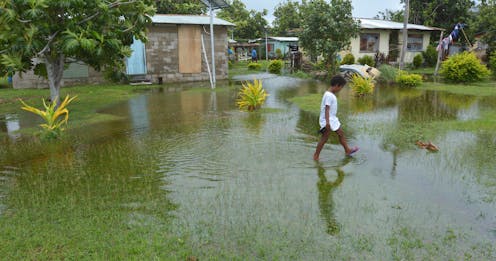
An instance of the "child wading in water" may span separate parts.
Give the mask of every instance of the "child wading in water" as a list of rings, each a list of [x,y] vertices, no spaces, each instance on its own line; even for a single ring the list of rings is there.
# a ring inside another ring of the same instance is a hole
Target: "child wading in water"
[[[313,157],[314,160],[319,160],[320,153],[324,145],[327,141],[332,130],[338,135],[339,141],[343,147],[347,156],[351,156],[360,149],[357,147],[350,148],[347,143],[344,133],[342,130],[340,122],[336,115],[337,111],[338,105],[337,99],[335,95],[345,86],[346,80],[341,75],[337,75],[331,78],[329,89],[324,93],[321,104],[320,117],[319,115],[320,133],[323,135],[317,145],[316,150]]]

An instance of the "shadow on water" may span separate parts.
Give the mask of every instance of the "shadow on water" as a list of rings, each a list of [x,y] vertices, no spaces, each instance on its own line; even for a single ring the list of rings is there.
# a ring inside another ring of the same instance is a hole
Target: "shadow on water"
[[[37,253],[54,249],[63,253],[59,257],[83,257],[66,241],[79,242],[105,254],[96,258],[136,256],[133,249],[141,253],[140,258],[168,257],[171,248],[181,248],[203,259],[272,259],[327,260],[332,259],[383,260],[457,259],[468,255],[478,260],[495,258],[491,248],[496,241],[495,178],[496,137],[491,133],[454,130],[429,131],[429,125],[478,119],[485,109],[496,107],[492,99],[387,87],[378,87],[373,97],[356,98],[345,88],[339,95],[339,115],[350,143],[360,145],[360,153],[342,162],[343,152],[334,134],[322,153],[322,161],[315,166],[312,156],[318,137],[318,111],[300,110],[289,98],[311,95],[319,105],[326,83],[271,76],[263,79],[264,86],[270,95],[261,111],[253,113],[239,112],[235,103],[239,86],[221,86],[215,91],[178,86],[148,92],[98,112],[119,116],[120,120],[98,124],[69,133],[68,138],[52,145],[27,139],[12,143],[6,138],[0,152],[0,225],[9,229],[0,236],[0,243],[23,247],[19,251],[24,259],[37,259]],[[418,149],[413,142],[428,137],[442,149],[437,154]],[[0,122],[0,130],[6,132],[15,127],[4,117]],[[90,242],[113,242],[111,247],[101,250]],[[18,125],[21,129],[25,120],[20,116]],[[163,240],[174,242],[163,247]],[[41,250],[32,251],[31,246],[38,246]]]

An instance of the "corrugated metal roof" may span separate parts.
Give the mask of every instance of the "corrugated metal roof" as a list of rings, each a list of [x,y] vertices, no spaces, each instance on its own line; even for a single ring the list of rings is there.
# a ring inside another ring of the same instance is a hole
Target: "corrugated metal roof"
[[[360,24],[361,29],[389,29],[402,30],[403,28],[403,23],[396,22],[376,19],[359,18],[361,25]],[[408,24],[407,27],[408,30],[413,30],[434,31],[444,31],[444,29],[437,28],[414,24]]]
[[[273,39],[277,41],[284,42],[296,42],[300,39],[297,37],[269,37],[267,38]]]
[[[157,14],[152,17],[152,22],[158,24],[191,24],[210,25],[210,16],[192,15],[171,15]],[[214,26],[215,25],[234,26],[234,24],[219,18],[214,17],[213,22]]]

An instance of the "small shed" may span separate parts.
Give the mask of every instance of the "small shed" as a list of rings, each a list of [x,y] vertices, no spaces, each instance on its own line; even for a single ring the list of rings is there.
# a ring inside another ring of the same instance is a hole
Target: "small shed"
[[[148,27],[148,42],[144,43],[135,39],[131,46],[132,54],[126,61],[126,73],[132,81],[146,81],[154,83],[192,81],[208,81],[209,77],[205,57],[205,53],[209,63],[211,60],[210,37],[209,33],[210,17],[199,15],[167,15],[157,14],[152,17],[152,23]],[[228,44],[227,28],[235,25],[219,18],[213,18],[214,30],[216,79],[228,79],[228,56],[227,52]],[[103,74],[78,61],[72,61],[64,72],[61,86],[67,86],[81,84],[97,84],[105,82]],[[14,88],[48,88],[48,80],[35,75],[32,71],[21,74],[14,75],[13,84]]]
[[[263,49],[259,52],[265,54],[265,41],[267,41],[267,46],[268,57],[271,58],[276,58],[277,49],[279,49],[284,57],[288,54],[290,50],[290,46],[298,46],[299,37],[280,37],[270,36],[266,38],[259,38],[249,41],[255,43],[255,42],[260,43],[261,48]],[[264,58],[266,57],[262,57],[260,58]]]

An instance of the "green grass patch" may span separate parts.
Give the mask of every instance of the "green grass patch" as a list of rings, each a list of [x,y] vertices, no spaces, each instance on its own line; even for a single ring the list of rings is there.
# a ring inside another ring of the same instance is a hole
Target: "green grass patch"
[[[70,87],[62,87],[60,93],[61,97],[68,95],[78,97],[67,107],[70,113],[69,122],[69,127],[79,127],[105,121],[120,119],[113,115],[102,114],[97,112],[99,110],[117,103],[125,101],[145,91],[162,87],[163,88],[168,88],[160,85],[138,85],[134,86],[128,85],[117,85],[108,84],[104,85],[89,85]],[[37,108],[42,108],[42,99],[49,99],[50,93],[48,89],[0,89],[0,114],[15,114],[26,113],[21,110],[20,99]],[[22,130],[28,133],[35,130],[35,128]]]
[[[414,69],[410,68],[406,68],[406,71],[410,73],[416,74],[429,75],[433,75],[435,71],[435,67],[421,67]]]
[[[496,96],[496,82],[487,80],[482,82],[466,84],[450,84],[444,83],[426,82],[421,86],[416,88],[423,90],[444,91],[452,93],[459,94],[478,96]]]
[[[250,74],[264,72],[266,71],[269,64],[269,62],[264,60],[259,60],[258,62],[261,66],[260,70],[250,70],[248,67],[248,63],[249,65],[250,61],[243,61],[233,62],[232,66],[229,69],[229,78],[232,78],[233,76]]]

